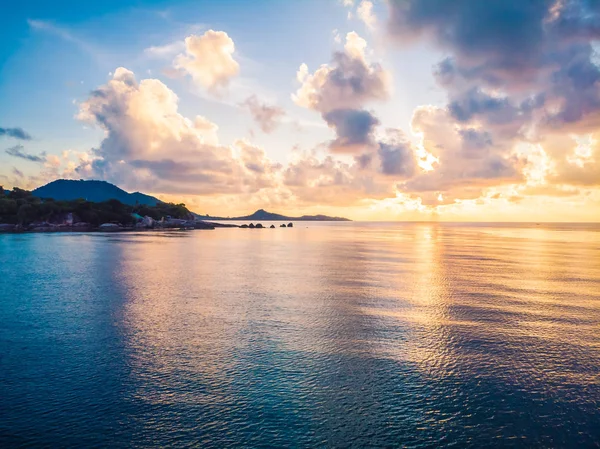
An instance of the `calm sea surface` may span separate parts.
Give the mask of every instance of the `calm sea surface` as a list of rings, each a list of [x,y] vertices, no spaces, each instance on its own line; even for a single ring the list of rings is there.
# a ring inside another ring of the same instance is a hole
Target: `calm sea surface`
[[[600,225],[373,223],[297,223],[295,229],[223,229],[173,233],[0,235],[0,446],[99,447],[461,447],[600,447]]]

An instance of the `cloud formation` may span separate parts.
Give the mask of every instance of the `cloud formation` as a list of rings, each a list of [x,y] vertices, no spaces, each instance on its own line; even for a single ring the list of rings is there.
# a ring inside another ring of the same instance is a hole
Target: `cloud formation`
[[[297,160],[290,163],[283,171],[283,183],[293,194],[293,198],[300,204],[354,205],[359,203],[366,198],[381,199],[394,194],[393,184],[379,176],[372,170],[362,168],[358,162],[349,163],[338,160],[330,156],[319,158],[313,155],[305,154]]]
[[[392,107],[380,115],[375,108],[392,97],[391,73],[378,62],[364,39],[354,32],[346,34],[343,49],[334,52],[329,62],[311,70],[303,63],[297,73],[298,86],[292,97],[296,105],[315,112],[331,130],[331,137],[318,137],[322,142],[303,154],[293,152],[289,164],[274,163],[259,145],[230,135],[231,146],[220,143],[218,126],[204,116],[182,116],[175,93],[157,79],[138,80],[131,71],[121,68],[82,103],[78,117],[102,129],[106,134],[100,145],[85,156],[30,155],[19,146],[6,150],[11,156],[43,164],[44,174],[65,173],[75,176],[103,178],[128,188],[173,195],[202,195],[197,201],[216,201],[217,195],[236,204],[287,204],[291,207],[314,205],[410,204],[412,208],[441,211],[462,205],[501,202],[525,205],[528,196],[583,197],[600,184],[600,73],[594,46],[600,35],[600,8],[590,0],[388,0],[390,14],[387,29],[390,39],[405,46],[421,40],[437,46],[445,55],[433,69],[434,80],[446,93],[445,105],[424,105],[414,110],[409,134],[387,127],[386,118],[394,120]],[[240,70],[233,41],[225,32],[211,30],[200,36],[190,36],[183,42],[146,49],[146,56],[171,59],[175,68],[214,95],[222,95]],[[283,108],[262,101],[269,96],[254,80],[246,80],[243,93],[224,103],[246,109],[262,131],[271,134],[286,117]],[[371,31],[378,26],[371,0],[343,1]],[[20,128],[0,129],[0,134],[25,139],[30,137]]]
[[[538,111],[547,125],[556,127],[569,126],[589,119],[594,126],[598,123],[600,68],[593,62],[594,52],[591,41],[600,37],[600,9],[596,3],[583,0],[491,0],[483,2],[464,0],[449,2],[434,0],[391,0],[388,28],[392,36],[399,40],[429,38],[452,54],[440,64],[436,73],[440,82],[449,92],[451,98],[465,96],[464,92],[484,89],[503,92],[506,104],[518,109],[524,104],[529,104],[531,111]]]
[[[241,106],[249,111],[253,119],[259,126],[262,131],[266,133],[270,133],[274,131],[280,123],[281,119],[285,116],[285,112],[282,108],[262,102],[261,103],[256,95],[252,95],[239,105]]]
[[[446,198],[465,198],[480,194],[483,188],[511,183],[550,183],[578,185],[600,185],[600,160],[596,142],[600,118],[600,69],[596,63],[593,42],[600,37],[600,8],[598,3],[584,0],[493,0],[478,2],[467,0],[450,1],[432,0],[389,0],[388,31],[393,40],[406,44],[422,38],[433,42],[449,55],[436,66],[434,73],[437,81],[448,93],[447,108],[423,107],[416,111],[413,120],[413,129],[421,135],[424,149],[437,159],[432,169],[403,184],[405,191],[441,191]],[[577,139],[589,139],[588,144],[575,143]],[[566,189],[555,189],[557,196]],[[549,194],[553,190],[536,188]]]
[[[363,21],[369,30],[373,30],[377,24],[377,20],[372,10],[373,8],[373,3],[368,0],[362,0],[357,9],[357,15],[359,19]]]
[[[413,130],[423,136],[422,144],[436,160],[431,170],[419,173],[401,185],[403,191],[412,193],[425,192],[434,192],[436,198],[441,192],[448,203],[461,198],[475,198],[481,195],[482,191],[487,187],[521,182],[523,178],[521,171],[524,162],[513,154],[511,147],[492,141],[490,135],[485,130],[472,128],[458,128],[452,115],[447,109],[438,107],[420,107],[414,114],[412,126]]]
[[[159,59],[167,58],[171,58],[177,54],[180,53],[186,49],[186,45],[185,41],[176,41],[171,43],[160,46],[152,46],[144,49],[144,54],[149,57]]]
[[[273,165],[267,160],[262,149],[240,145],[241,157],[235,157],[234,148],[218,144],[217,126],[200,115],[192,120],[181,115],[178,111],[178,96],[157,79],[145,79],[138,83],[133,73],[125,68],[117,68],[111,80],[93,92],[87,100],[81,104],[78,118],[105,129],[106,135],[99,148],[93,150],[94,158],[78,167],[78,172],[88,177],[97,177],[137,189],[143,189],[156,192],[207,194],[253,192],[273,183]],[[260,171],[253,165],[258,159],[264,167]]]
[[[19,144],[5,150],[5,153],[11,156],[33,162],[46,162],[46,153],[42,153],[39,155],[33,155],[28,153],[24,151],[24,146]]]
[[[324,114],[323,117],[327,123],[336,133],[336,139],[330,143],[331,150],[335,152],[346,153],[351,153],[363,151],[374,146],[375,142],[374,134],[375,128],[381,123],[373,114],[366,110],[346,109],[335,109]]]
[[[17,127],[13,128],[4,128],[0,127],[0,136],[6,136],[22,140],[31,140],[31,136],[25,131],[21,128]]]
[[[380,172],[385,175],[391,176],[395,179],[404,179],[409,178],[414,175],[416,168],[416,164],[415,151],[410,144],[401,131],[394,129],[387,129],[385,138],[379,142],[377,152],[380,162]]]
[[[174,67],[190,75],[197,84],[205,88],[211,93],[216,94],[227,88],[232,78],[238,75],[240,68],[238,63],[233,57],[235,46],[233,41],[226,32],[220,31],[208,30],[202,36],[192,35],[185,38],[185,53],[178,56],[174,62]]]
[[[295,103],[300,106],[320,112],[324,114],[335,109],[356,109],[370,102],[386,100],[390,97],[391,83],[391,74],[382,68],[380,64],[368,62],[365,55],[366,41],[353,31],[346,35],[346,43],[343,51],[334,53],[330,64],[323,65],[311,75],[305,63],[301,65],[297,74],[297,79],[302,85],[292,97]]]
[[[334,53],[330,64],[321,66],[314,74],[310,74],[306,65],[302,64],[297,74],[297,79],[302,85],[292,97],[293,101],[300,106],[320,112],[325,122],[336,132],[336,138],[329,144],[333,152],[354,154],[374,149],[377,145],[374,138],[375,128],[381,123],[372,113],[364,109],[365,105],[375,101],[383,101],[388,99],[391,93],[391,75],[378,64],[369,62],[365,53],[367,42],[354,32],[349,32],[346,37],[344,51]]]
[[[263,205],[287,203],[302,205],[322,205],[357,204],[365,198],[384,198],[395,193],[395,183],[410,176],[414,172],[415,160],[413,148],[399,133],[391,130],[376,139],[374,127],[379,121],[367,111],[335,109],[325,115],[345,141],[339,144],[347,148],[353,142],[359,146],[362,133],[372,134],[368,152],[356,153],[356,158],[342,161],[329,156],[321,157],[311,153],[303,153],[286,165],[275,163],[268,158],[262,148],[245,140],[237,139],[230,147],[219,143],[217,126],[204,117],[186,118],[178,110],[178,97],[166,86],[157,79],[145,79],[138,82],[133,73],[125,68],[118,68],[111,79],[90,94],[89,98],[80,105],[79,119],[100,127],[107,133],[99,147],[92,150],[90,158],[82,158],[72,173],[77,177],[105,179],[129,189],[175,195],[218,195],[264,201]],[[364,129],[361,124],[364,119],[367,123]]]

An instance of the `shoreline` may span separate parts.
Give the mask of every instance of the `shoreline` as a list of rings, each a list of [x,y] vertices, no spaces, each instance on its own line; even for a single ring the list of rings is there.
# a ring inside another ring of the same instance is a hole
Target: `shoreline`
[[[115,233],[138,232],[167,231],[178,231],[213,230],[219,228],[260,229],[272,229],[276,226],[263,226],[260,222],[255,225],[253,223],[240,225],[236,224],[227,224],[214,222],[196,221],[179,224],[168,224],[164,226],[147,227],[125,226],[109,223],[100,226],[68,225],[58,225],[36,226],[21,227],[18,225],[0,223],[0,234],[30,234],[34,233],[38,234],[67,233]],[[278,226],[283,228],[293,227],[291,222],[288,226],[284,225]]]

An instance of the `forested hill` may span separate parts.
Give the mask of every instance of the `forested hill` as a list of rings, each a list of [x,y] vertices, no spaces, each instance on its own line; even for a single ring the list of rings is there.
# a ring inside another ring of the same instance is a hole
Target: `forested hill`
[[[91,180],[73,180],[59,179],[32,191],[32,195],[42,198],[51,198],[55,200],[70,200],[83,199],[92,202],[104,202],[113,199],[115,199],[124,204],[131,205],[139,204],[144,205],[154,206],[162,202],[156,198],[139,192],[129,193],[118,187],[105,181]]]
[[[173,218],[188,219],[193,219],[193,214],[182,204],[176,204],[160,202],[153,206],[142,204],[133,205],[125,204],[115,199],[99,202],[87,201],[83,199],[64,201],[59,201],[49,198],[42,199],[31,192],[17,188],[7,192],[0,187],[0,223],[26,225],[33,223],[47,223],[62,224],[70,213],[73,222],[83,222],[95,226],[105,223],[118,223],[122,225],[135,224],[136,218],[132,215],[148,216],[156,220],[169,216]]]

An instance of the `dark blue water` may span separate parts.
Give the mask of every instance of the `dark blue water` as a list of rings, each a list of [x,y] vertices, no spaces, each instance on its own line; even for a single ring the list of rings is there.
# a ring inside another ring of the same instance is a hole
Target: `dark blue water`
[[[0,446],[97,447],[402,447],[600,447],[600,227],[593,225],[538,225],[374,224],[342,223],[259,230],[224,229],[181,233],[0,235]]]

